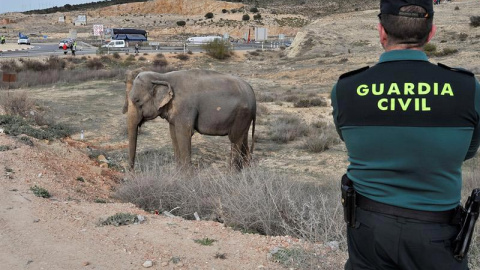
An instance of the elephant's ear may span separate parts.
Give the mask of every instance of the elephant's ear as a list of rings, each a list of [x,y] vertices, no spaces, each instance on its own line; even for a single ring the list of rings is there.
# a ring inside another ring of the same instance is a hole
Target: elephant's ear
[[[152,82],[154,89],[154,99],[157,109],[158,110],[167,104],[173,97],[173,92],[171,87],[169,83],[165,81],[152,81]]]

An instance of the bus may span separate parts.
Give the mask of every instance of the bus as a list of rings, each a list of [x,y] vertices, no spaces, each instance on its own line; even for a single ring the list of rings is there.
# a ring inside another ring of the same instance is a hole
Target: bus
[[[112,29],[107,29],[105,32],[105,37],[106,39],[115,40],[123,40],[126,42],[132,41],[136,41],[140,42],[147,41],[147,37],[148,35],[147,31],[138,29],[122,28],[110,28]]]

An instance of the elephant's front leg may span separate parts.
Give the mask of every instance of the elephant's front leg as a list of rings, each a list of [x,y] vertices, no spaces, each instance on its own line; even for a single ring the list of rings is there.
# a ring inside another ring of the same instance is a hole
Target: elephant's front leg
[[[170,123],[169,126],[169,130],[173,146],[174,153],[174,157],[176,162],[179,163],[180,159],[179,147],[176,135],[175,127],[174,125]]]
[[[177,150],[178,154],[176,158],[177,162],[182,166],[191,166],[191,138],[193,134],[193,129],[192,125],[178,124],[174,124],[173,127],[177,144]]]

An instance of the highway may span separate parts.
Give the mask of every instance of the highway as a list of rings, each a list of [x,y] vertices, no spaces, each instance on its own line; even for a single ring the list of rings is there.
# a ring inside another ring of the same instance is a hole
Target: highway
[[[31,43],[32,48],[27,50],[9,51],[0,52],[0,58],[9,58],[32,57],[55,55],[59,56],[64,54],[62,49],[58,49],[58,43]],[[162,53],[181,52],[186,51],[199,52],[203,50],[200,45],[191,45],[189,46],[173,46],[169,47],[163,46],[158,46],[157,49],[150,46],[140,48],[140,53]],[[79,41],[77,47],[76,55],[96,54],[98,48]],[[233,44],[235,50],[251,50],[262,49],[262,44],[258,43],[252,43],[246,44],[237,43]],[[110,50],[107,53],[118,52],[127,52],[133,53],[135,48],[131,47],[129,48],[125,48]],[[272,48],[272,45],[264,45],[263,48],[268,49]],[[71,55],[71,51],[68,49],[68,55]]]

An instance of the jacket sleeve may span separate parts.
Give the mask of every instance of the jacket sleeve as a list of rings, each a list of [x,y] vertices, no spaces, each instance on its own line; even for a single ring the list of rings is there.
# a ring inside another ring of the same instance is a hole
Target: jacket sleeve
[[[480,84],[478,80],[476,80],[475,99],[475,107],[477,114],[477,124],[474,130],[472,138],[465,160],[472,158],[475,156],[480,146]]]
[[[339,135],[342,141],[344,140],[337,120],[338,118],[338,107],[336,91],[336,85],[337,87],[336,83],[333,87],[331,94],[331,105],[333,109],[333,111],[332,113],[334,122],[337,132]]]

